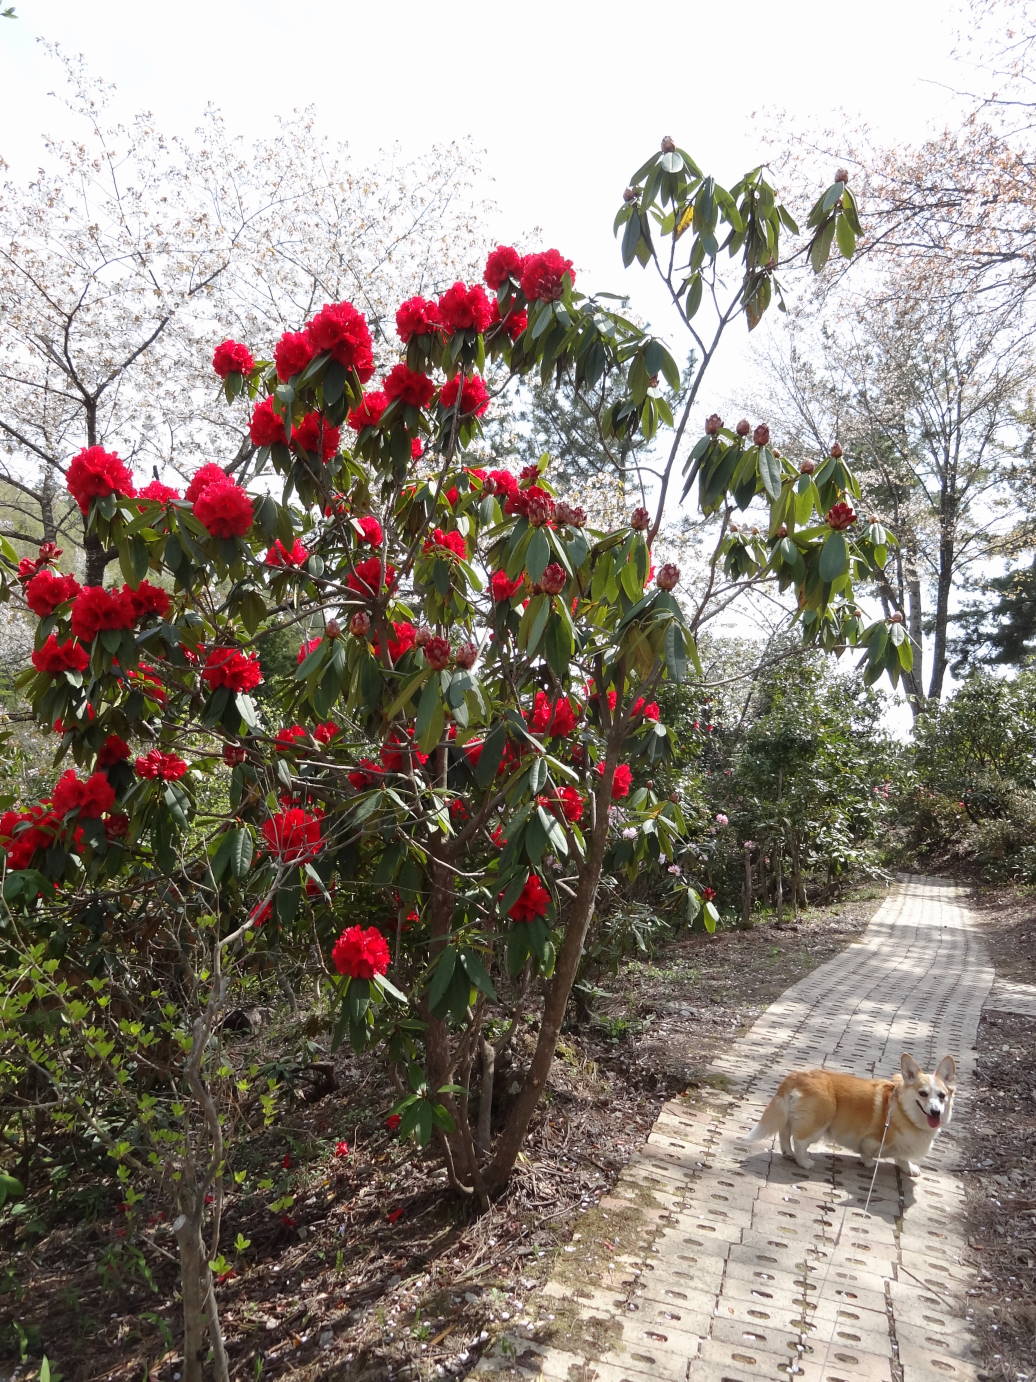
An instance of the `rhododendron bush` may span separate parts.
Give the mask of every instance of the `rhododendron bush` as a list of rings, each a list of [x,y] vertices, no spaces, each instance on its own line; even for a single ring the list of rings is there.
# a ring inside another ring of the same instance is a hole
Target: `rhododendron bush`
[[[7,902],[46,947],[96,973],[104,949],[168,967],[172,932],[204,935],[217,964],[204,1016],[210,1034],[227,1000],[220,963],[289,963],[317,944],[326,968],[317,998],[336,1037],[360,1048],[381,1042],[400,1074],[399,1132],[437,1146],[451,1185],[483,1203],[505,1185],[545,1086],[604,870],[674,855],[687,828],[678,802],[654,794],[650,767],[668,752],[669,734],[652,693],[662,680],[682,680],[697,660],[673,564],[652,568],[653,525],[641,509],[622,530],[599,533],[552,483],[548,458],[519,472],[465,463],[488,410],[506,408],[509,379],[568,371],[578,385],[614,371],[623,399],[604,424],[615,435],[652,435],[671,420],[657,382],[679,385],[679,370],[665,345],[577,287],[573,264],[556,250],[491,249],[483,279],[401,303],[393,342],[375,342],[362,310],[351,302],[327,303],[275,343],[220,341],[212,359],[229,407],[247,406],[258,481],[246,487],[204,456],[184,494],[146,486],[117,455],[92,446],[71,460],[67,482],[91,536],[110,554],[108,581],[80,588],[50,550],[18,573],[38,622],[33,663],[23,682],[40,724],[59,725],[58,756],[72,760],[47,800],[26,803],[0,818]],[[773,533],[735,558],[800,582],[803,607],[820,623],[875,544],[852,533],[852,475],[844,466],[806,486],[766,443],[710,428],[697,449],[704,507],[759,498],[774,511]],[[487,1021],[503,1043],[531,1015],[536,1044],[513,1097],[492,1088]],[[289,628],[299,645],[291,673],[266,686],[254,645],[258,635]],[[670,152],[649,165],[676,202]],[[716,914],[690,878],[688,903]]]

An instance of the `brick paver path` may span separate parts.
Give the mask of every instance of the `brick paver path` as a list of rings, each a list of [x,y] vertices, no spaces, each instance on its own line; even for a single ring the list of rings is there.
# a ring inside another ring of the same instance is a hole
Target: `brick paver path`
[[[902,879],[858,942],[793,986],[710,1066],[715,1085],[665,1105],[646,1144],[625,1168],[612,1195],[586,1218],[546,1286],[530,1300],[530,1325],[499,1341],[475,1375],[503,1379],[547,1378],[565,1382],[865,1382],[964,1382],[977,1377],[976,1361],[959,1299],[970,1274],[962,1263],[961,1186],[951,1169],[959,1159],[953,1133],[969,1115],[968,1084],[978,1019],[994,978],[963,903],[964,891],[946,880],[912,876]],[[861,1074],[892,1075],[906,1049],[929,1071],[946,1052],[958,1061],[959,1084],[954,1123],[939,1136],[917,1182],[882,1161],[865,1211],[872,1174],[851,1154],[817,1152],[810,1173],[781,1158],[778,1148],[744,1140],[782,1076],[790,1070],[823,1064]]]

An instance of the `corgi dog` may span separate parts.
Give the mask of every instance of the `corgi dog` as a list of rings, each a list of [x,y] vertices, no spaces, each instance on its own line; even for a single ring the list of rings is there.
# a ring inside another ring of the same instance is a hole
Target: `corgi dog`
[[[951,1055],[943,1057],[933,1073],[925,1073],[911,1055],[901,1056],[901,1072],[890,1079],[868,1079],[820,1068],[786,1075],[749,1138],[760,1139],[779,1133],[782,1153],[808,1171],[814,1164],[809,1154],[810,1145],[822,1138],[860,1154],[865,1166],[871,1166],[878,1155],[891,1158],[903,1173],[917,1177],[921,1158],[926,1156],[939,1129],[951,1121],[957,1067]]]

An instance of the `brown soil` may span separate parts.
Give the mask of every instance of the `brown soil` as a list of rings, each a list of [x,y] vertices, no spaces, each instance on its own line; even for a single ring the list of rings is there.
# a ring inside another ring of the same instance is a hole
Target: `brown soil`
[[[684,937],[647,962],[628,964],[618,976],[601,980],[582,1022],[565,1034],[551,1079],[550,1091],[508,1195],[478,1219],[447,1198],[438,1168],[382,1125],[393,1098],[378,1060],[342,1056],[337,1065],[338,1093],[288,1108],[274,1129],[256,1132],[247,1146],[249,1167],[274,1182],[264,1192],[229,1196],[222,1247],[236,1270],[218,1288],[233,1377],[311,1382],[419,1382],[466,1376],[493,1335],[522,1313],[525,1298],[545,1277],[579,1214],[596,1204],[650,1129],[662,1102],[678,1090],[704,1083],[713,1054],[791,984],[860,934],[884,893],[873,891],[783,925]],[[147,1201],[123,1214],[102,1157],[95,1174],[70,1181],[64,1195],[27,1204],[0,1242],[0,1318],[18,1322],[0,1330],[0,1382],[37,1378],[41,1353],[46,1353],[62,1382],[169,1382],[178,1373],[171,1234],[163,1222],[150,1222]],[[284,1195],[296,1196],[288,1210],[268,1208]],[[238,1256],[232,1248],[238,1234],[251,1241]],[[333,1153],[340,1139],[350,1142],[347,1156]]]
[[[980,1023],[968,1143],[960,1169],[968,1190],[968,1236],[979,1283],[971,1294],[972,1312],[981,1347],[984,1377],[993,1382],[1023,1382],[1036,1376],[1036,1161],[1033,1156],[1036,1124],[1036,1018],[988,1010]],[[974,901],[983,920],[983,933],[999,978],[1036,984],[1036,899],[997,893],[981,895]]]

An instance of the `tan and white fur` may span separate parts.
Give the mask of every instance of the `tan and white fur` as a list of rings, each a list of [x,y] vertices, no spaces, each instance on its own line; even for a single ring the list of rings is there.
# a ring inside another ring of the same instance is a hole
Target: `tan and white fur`
[[[890,1079],[868,1079],[824,1069],[792,1073],[786,1076],[749,1137],[757,1139],[779,1134],[782,1153],[807,1170],[813,1166],[809,1146],[821,1138],[858,1153],[867,1167],[879,1156],[893,1159],[902,1172],[915,1177],[939,1129],[951,1121],[957,1067],[951,1055],[943,1058],[932,1073],[924,1072],[910,1054],[901,1056],[901,1072]]]

